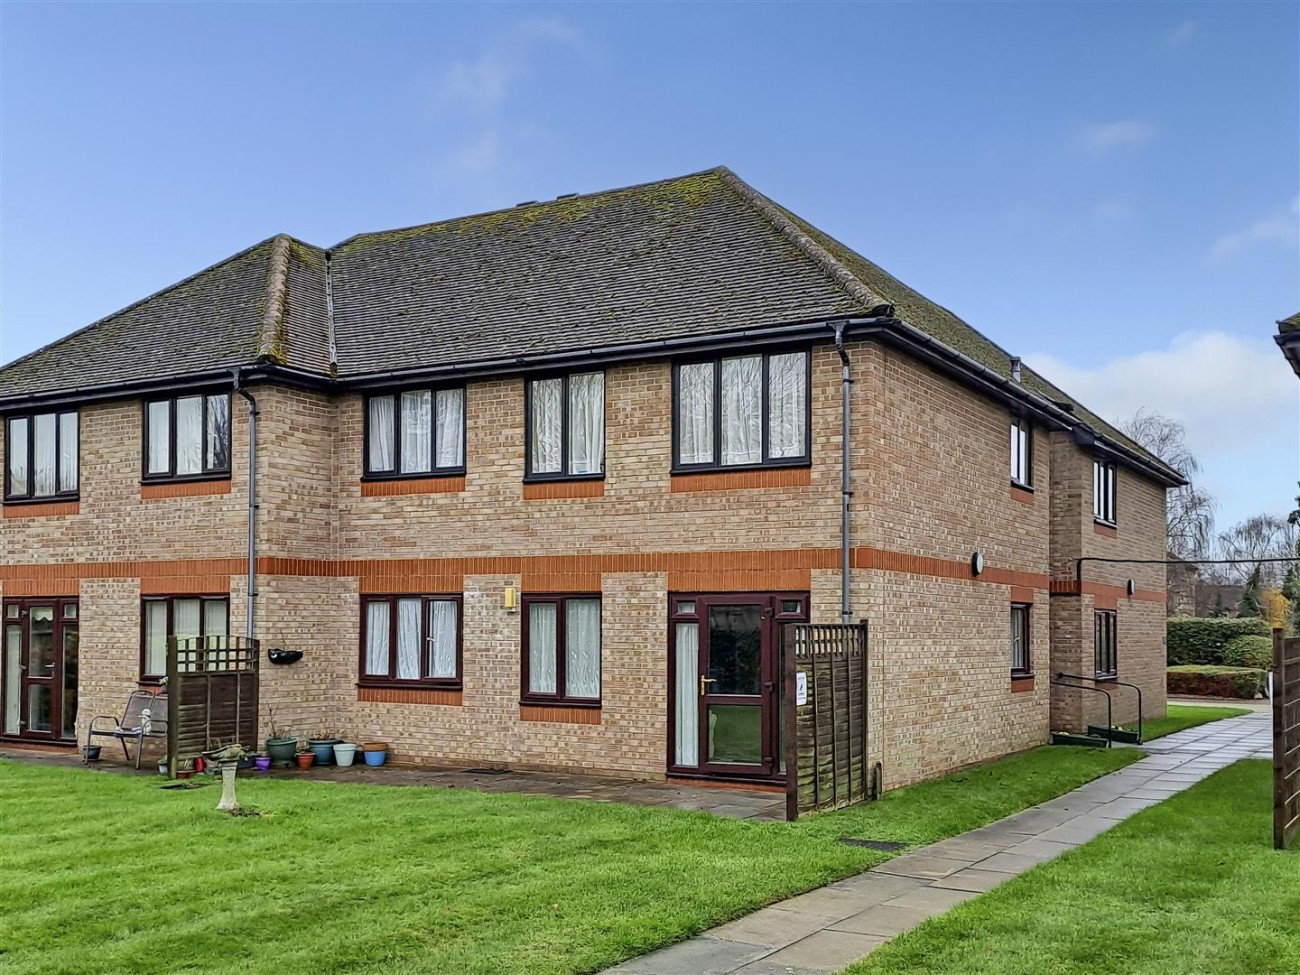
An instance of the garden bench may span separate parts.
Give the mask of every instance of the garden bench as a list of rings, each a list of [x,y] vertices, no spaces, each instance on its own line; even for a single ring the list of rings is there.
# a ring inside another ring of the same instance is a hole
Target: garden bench
[[[127,761],[132,760],[126,743],[134,739],[137,743],[137,753],[135,757],[135,768],[139,770],[145,739],[150,738],[167,739],[167,696],[165,692],[157,694],[142,690],[136,690],[131,693],[121,718],[111,715],[98,715],[91,719],[87,737],[87,746],[92,745],[95,737],[115,737],[122,745]],[[95,726],[101,721],[112,722],[112,728]]]

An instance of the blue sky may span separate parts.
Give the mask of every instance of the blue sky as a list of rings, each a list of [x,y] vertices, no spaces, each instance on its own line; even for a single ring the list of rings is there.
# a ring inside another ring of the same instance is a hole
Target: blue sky
[[[28,4],[0,4],[0,208],[0,361],[12,359],[278,231],[325,246],[357,233],[691,172],[720,163],[959,314],[1112,419],[1150,407],[1184,420],[1218,503],[1221,528],[1260,510],[1287,511],[1300,467],[1300,387],[1269,339],[1275,320],[1300,310],[1300,8],[1295,3],[670,5]]]

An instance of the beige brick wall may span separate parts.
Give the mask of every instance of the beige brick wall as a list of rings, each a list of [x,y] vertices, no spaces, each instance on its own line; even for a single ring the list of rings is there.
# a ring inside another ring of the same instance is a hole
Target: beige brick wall
[[[812,465],[806,484],[686,492],[673,490],[671,463],[671,366],[666,360],[610,368],[607,373],[607,472],[601,497],[524,500],[524,381],[517,377],[468,384],[467,474],[462,491],[368,497],[361,483],[363,400],[261,385],[254,390],[260,409],[258,556],[285,561],[259,578],[258,633],[264,645],[303,649],[305,659],[289,668],[263,664],[263,714],[308,735],[330,727],[361,739],[388,740],[398,760],[537,768],[569,768],[648,777],[663,776],[667,749],[667,592],[809,588],[814,622],[839,619],[840,362],[829,345],[814,350]],[[853,342],[853,615],[872,622],[872,748],[889,788],[1047,740],[1049,634],[1079,642],[1070,632],[1064,599],[1049,600],[1045,581],[1057,563],[1048,540],[1145,552],[1158,501],[1149,485],[1121,473],[1119,539],[1091,537],[1090,467],[1080,487],[1056,464],[1061,452],[1037,432],[1034,498],[1016,501],[1009,491],[1007,411],[894,351]],[[32,584],[24,565],[243,558],[246,527],[246,406],[234,398],[233,474],[228,495],[144,500],[140,496],[140,403],[88,407],[82,414],[83,463],[79,515],[0,521],[0,565],[14,592]],[[464,688],[460,704],[397,704],[358,700],[360,600],[364,592],[464,593]],[[527,591],[601,591],[604,606],[603,701],[599,725],[521,720],[519,613],[503,609],[502,594],[507,585]],[[83,715],[117,708],[134,682],[139,653],[139,591],[164,592],[157,570],[122,568],[123,578],[82,578]],[[1034,687],[1014,693],[1009,678],[1009,609],[1013,585],[1033,600]],[[1155,682],[1149,658],[1154,623],[1137,608],[1121,609],[1121,674]],[[232,602],[231,632],[243,632],[244,581],[238,561],[221,571]],[[965,567],[978,549],[990,568],[976,581]],[[181,587],[193,573],[180,564],[166,570]],[[875,568],[886,554],[912,559]]]

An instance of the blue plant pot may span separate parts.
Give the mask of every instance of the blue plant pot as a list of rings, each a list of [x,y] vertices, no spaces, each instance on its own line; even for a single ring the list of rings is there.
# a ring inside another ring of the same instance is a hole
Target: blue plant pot
[[[331,765],[335,763],[333,747],[342,740],[334,737],[331,739],[308,739],[308,746],[315,756],[315,764],[318,766]]]
[[[380,750],[378,751],[368,751],[364,752],[364,758],[366,766],[379,766],[383,765],[386,759],[387,750]]]

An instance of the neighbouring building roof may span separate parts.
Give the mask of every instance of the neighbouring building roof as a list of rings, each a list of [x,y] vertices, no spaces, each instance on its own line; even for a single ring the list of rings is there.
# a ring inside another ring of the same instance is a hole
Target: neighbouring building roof
[[[1277,322],[1279,331],[1275,339],[1298,376],[1300,376],[1300,312]]]
[[[353,237],[326,251],[282,235],[261,243],[0,369],[0,408],[6,401],[262,365],[344,382],[421,368],[499,362],[505,372],[517,359],[845,318],[895,316],[1004,380],[1013,372],[1009,354],[947,309],[929,300],[860,255],[757,192],[724,167],[685,177]],[[1178,474],[1030,369],[1023,368],[1024,389],[1067,409],[1102,436],[1177,479]]]

